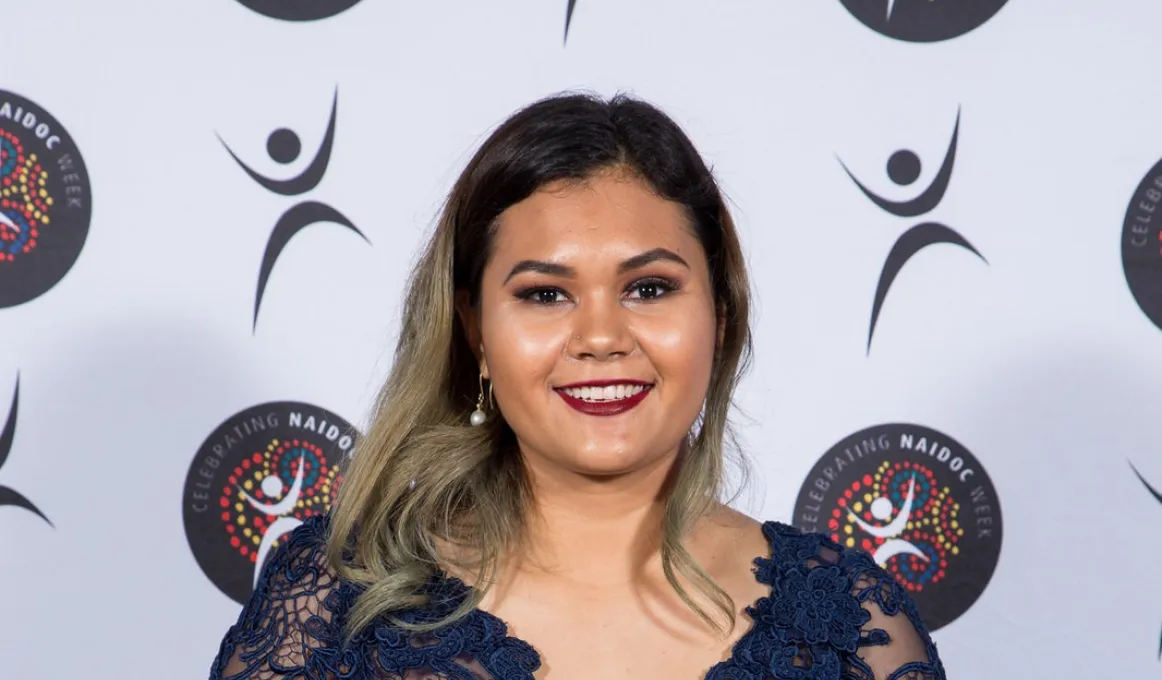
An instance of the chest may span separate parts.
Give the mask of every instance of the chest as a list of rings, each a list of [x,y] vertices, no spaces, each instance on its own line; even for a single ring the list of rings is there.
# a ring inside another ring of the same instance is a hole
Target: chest
[[[710,668],[730,657],[734,645],[753,625],[740,606],[737,610],[733,629],[716,631],[700,619],[694,611],[671,592],[621,594],[611,597],[597,595],[561,603],[548,596],[508,600],[493,612],[509,624],[510,633],[531,645],[541,657],[541,667],[535,674],[536,680],[609,680],[632,679],[701,680]],[[725,626],[731,625],[710,602],[699,602],[701,606]]]
[[[530,642],[541,654],[543,666],[533,675],[538,680],[590,680],[597,678],[612,680],[641,680],[653,678],[671,680],[701,680],[712,666],[729,657],[730,645],[720,640],[684,640],[668,634],[646,635],[636,632],[634,637],[617,633],[617,626],[606,630],[571,630],[564,628]]]

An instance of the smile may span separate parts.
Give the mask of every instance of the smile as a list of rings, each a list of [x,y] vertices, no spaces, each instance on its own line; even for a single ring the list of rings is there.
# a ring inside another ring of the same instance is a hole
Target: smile
[[[611,416],[626,412],[641,403],[651,390],[652,384],[637,382],[604,382],[602,383],[592,383],[556,388],[555,392],[572,408],[587,415],[602,416]]]

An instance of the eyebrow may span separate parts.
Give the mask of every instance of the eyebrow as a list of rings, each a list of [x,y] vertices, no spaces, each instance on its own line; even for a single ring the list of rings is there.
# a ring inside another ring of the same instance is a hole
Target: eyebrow
[[[538,260],[522,260],[513,267],[505,278],[504,284],[520,273],[531,272],[566,278],[572,278],[576,276],[576,270],[569,266],[551,262]],[[657,261],[670,261],[679,264],[688,269],[689,265],[684,259],[675,253],[664,248],[656,248],[626,259],[618,265],[619,274],[639,269]]]

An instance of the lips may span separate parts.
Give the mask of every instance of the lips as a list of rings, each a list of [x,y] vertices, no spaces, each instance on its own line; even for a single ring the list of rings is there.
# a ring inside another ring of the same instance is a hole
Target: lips
[[[640,404],[652,390],[652,383],[632,380],[606,380],[575,383],[559,387],[554,390],[571,408],[587,415],[602,416],[611,416],[626,412]]]

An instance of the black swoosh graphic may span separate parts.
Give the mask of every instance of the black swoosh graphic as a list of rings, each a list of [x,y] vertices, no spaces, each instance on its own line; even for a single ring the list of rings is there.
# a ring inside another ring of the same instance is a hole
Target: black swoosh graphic
[[[30,511],[39,517],[51,527],[55,528],[55,526],[35,505],[20,493],[8,487],[0,486],[0,507],[13,506],[21,508]]]
[[[370,243],[366,236],[347,218],[332,207],[316,201],[307,201],[295,205],[280,217],[268,240],[261,264],[254,308],[253,326],[252,330],[256,329],[259,310],[267,283],[278,257],[292,238],[307,226],[322,222],[336,223],[345,227],[356,233],[365,241]]]
[[[322,179],[329,163],[335,132],[337,108],[337,87],[334,94],[332,109],[326,132],[318,150],[310,165],[298,176],[285,180],[277,180],[265,177],[255,171],[239,158],[219,136],[220,141],[231,156],[246,173],[259,184],[271,191],[285,196],[300,195],[316,187]]]
[[[1161,505],[1162,503],[1162,492],[1156,489],[1152,486],[1147,481],[1135,467],[1131,461],[1130,466],[1134,473],[1149,492]],[[1159,648],[1159,659],[1162,660],[1162,637],[1160,637]]]
[[[3,431],[0,431],[0,468],[2,468],[10,454],[14,439],[18,408],[20,379],[18,374],[17,379],[16,386],[10,411],[5,425]]]
[[[0,434],[0,469],[4,465],[10,454],[14,440],[18,409],[19,395],[19,377],[18,375],[11,408],[3,430]],[[30,501],[20,493],[6,486],[0,486],[0,507],[13,506],[25,509],[34,513],[51,526],[55,525]]]
[[[901,202],[890,201],[875,194],[859,181],[840,159],[840,164],[851,179],[864,194],[879,207],[895,215],[903,217],[914,217],[928,212],[935,208],[943,198],[951,178],[957,147],[960,118],[960,110],[958,109],[954,131],[940,169],[930,185],[916,198]]]
[[[564,43],[567,43],[570,26],[576,4],[576,0],[568,0],[564,36]]]
[[[1130,467],[1141,482],[1157,501],[1162,505],[1162,493],[1153,487],[1152,487],[1131,462]]]
[[[970,243],[954,230],[942,224],[931,222],[926,222],[912,227],[899,237],[888,255],[881,273],[875,294],[868,337],[867,349],[869,353],[873,335],[880,312],[891,285],[908,260],[925,247],[942,243],[952,244],[965,248],[978,256],[983,261],[988,262]]]

